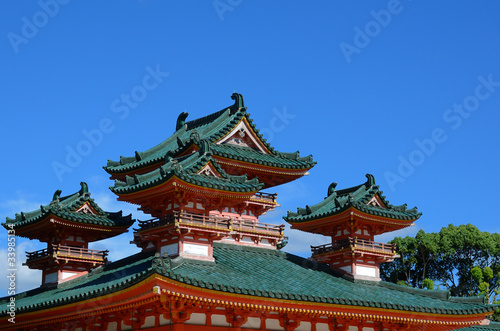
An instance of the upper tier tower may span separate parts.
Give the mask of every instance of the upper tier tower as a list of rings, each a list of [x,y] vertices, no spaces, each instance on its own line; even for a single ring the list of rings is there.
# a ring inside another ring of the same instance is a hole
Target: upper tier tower
[[[296,212],[290,212],[283,218],[295,229],[331,237],[331,243],[318,246],[311,246],[313,259],[320,262],[329,264],[331,268],[356,279],[379,280],[379,263],[393,261],[395,254],[395,245],[374,242],[374,236],[408,227],[421,216],[416,207],[408,210],[406,204],[399,206],[393,206],[386,200],[375,181],[374,176],[367,174],[367,180],[364,184],[336,191],[336,183],[332,183],[328,189],[327,196],[322,202],[303,208],[298,208]]]
[[[220,240],[236,244],[277,248],[284,244],[283,226],[258,223],[258,217],[277,207],[276,194],[262,193],[261,189],[283,184],[305,175],[315,164],[311,156],[300,157],[298,153],[282,153],[274,150],[259,132],[246,110],[242,95],[235,93],[231,96],[235,104],[207,116],[191,121],[186,121],[188,113],[179,114],[173,135],[158,145],[143,152],[137,152],[131,157],[120,157],[120,161],[109,161],[104,168],[115,182],[111,189],[118,196],[118,200],[137,204],[141,210],[155,218],[141,223],[135,233],[135,243],[145,250],[154,250],[174,256],[212,261],[213,240]]]
[[[128,231],[128,227],[132,225],[134,221],[130,215],[123,217],[121,212],[104,212],[90,196],[87,184],[82,181],[80,190],[73,194],[61,197],[61,190],[57,190],[54,194],[51,203],[36,210],[24,213],[16,214],[14,219],[7,217],[6,222],[1,225],[18,236],[41,241],[47,243],[47,248],[33,252],[27,252],[26,265],[31,269],[42,269],[42,285],[52,283],[59,283],[86,274],[90,269],[106,264],[108,251],[92,250],[88,248],[88,243],[115,236]]]

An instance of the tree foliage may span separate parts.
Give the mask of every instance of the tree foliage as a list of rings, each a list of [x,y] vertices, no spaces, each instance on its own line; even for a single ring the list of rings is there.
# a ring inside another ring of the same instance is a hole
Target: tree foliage
[[[396,237],[389,243],[396,244],[396,252],[400,256],[390,263],[381,264],[380,274],[383,280],[406,285],[417,288],[426,288],[431,289],[435,287],[449,289],[453,296],[466,296],[485,295],[491,303],[499,301],[500,285],[500,235],[496,233],[481,232],[475,226],[470,224],[457,226],[451,224],[441,229],[439,233],[427,233],[420,229],[415,237]]]

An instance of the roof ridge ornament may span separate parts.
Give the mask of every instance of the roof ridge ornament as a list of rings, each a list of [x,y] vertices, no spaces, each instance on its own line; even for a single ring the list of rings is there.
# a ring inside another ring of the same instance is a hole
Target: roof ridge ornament
[[[188,112],[183,112],[178,116],[176,124],[176,131],[180,129],[185,125],[185,121],[189,114]]]
[[[62,190],[58,189],[58,191],[57,189],[53,195],[52,202],[58,202],[61,194],[62,192]]]
[[[81,190],[80,188],[79,195],[82,196],[88,194],[89,194],[88,184],[85,182],[81,182],[80,184],[81,186]]]
[[[335,191],[335,189],[337,185],[337,183],[336,182],[332,182],[329,186],[328,188],[327,195],[328,196],[332,195]]]
[[[375,179],[373,175],[368,173],[365,175],[367,179],[367,181],[365,185],[367,188],[375,185]]]
[[[235,100],[235,102],[233,106],[237,110],[244,108],[245,108],[244,104],[244,100],[242,95],[236,92],[231,95],[231,99]]]

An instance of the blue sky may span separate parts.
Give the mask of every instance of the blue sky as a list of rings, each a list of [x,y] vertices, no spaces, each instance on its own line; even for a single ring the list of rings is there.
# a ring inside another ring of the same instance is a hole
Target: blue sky
[[[482,231],[500,232],[496,213],[500,130],[500,3],[493,1],[379,1],[325,2],[221,0],[213,1],[131,1],[117,2],[42,0],[26,2],[5,1],[0,4],[0,106],[2,110],[2,184],[0,188],[0,216],[4,218],[49,203],[55,190],[62,189],[64,195],[78,191],[80,181],[86,181],[96,202],[106,210],[131,212],[135,218],[148,219],[131,205],[118,201],[108,188],[112,183],[102,168],[108,159],[115,160],[155,146],[174,132],[176,118],[182,110],[190,113],[188,120],[207,115],[233,103],[229,96],[234,92],[241,93],[257,127],[278,151],[312,154],[318,163],[304,178],[266,191],[277,192],[281,207],[261,218],[262,222],[281,224],[287,211],[322,201],[331,182],[338,182],[338,189],[364,183],[366,173],[373,174],[390,203],[416,206],[424,213],[415,226],[401,233],[413,235],[420,229],[431,232],[449,224],[474,224]],[[327,243],[325,238],[288,231],[290,242],[284,250],[309,257],[309,245]],[[97,249],[110,249],[113,261],[138,249],[127,244],[132,234],[91,245]],[[40,272],[19,268],[18,291],[39,285]],[[44,248],[42,243],[17,240],[18,262],[25,260],[24,252]],[[6,260],[7,234],[5,230],[0,237],[0,258]],[[394,233],[379,239],[390,240]]]

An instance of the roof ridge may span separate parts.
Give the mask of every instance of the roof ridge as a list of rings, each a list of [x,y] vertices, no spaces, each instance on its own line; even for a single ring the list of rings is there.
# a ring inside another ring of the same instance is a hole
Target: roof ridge
[[[232,105],[224,108],[218,111],[208,115],[195,119],[191,121],[183,122],[187,126],[187,130],[191,130],[206,123],[209,123],[216,119],[229,110],[229,116],[241,110],[244,112],[246,109],[245,105],[244,107],[243,96],[237,93],[233,93],[231,97],[236,102]],[[180,113],[183,115],[184,119],[188,116],[182,114],[188,114],[189,113]]]

